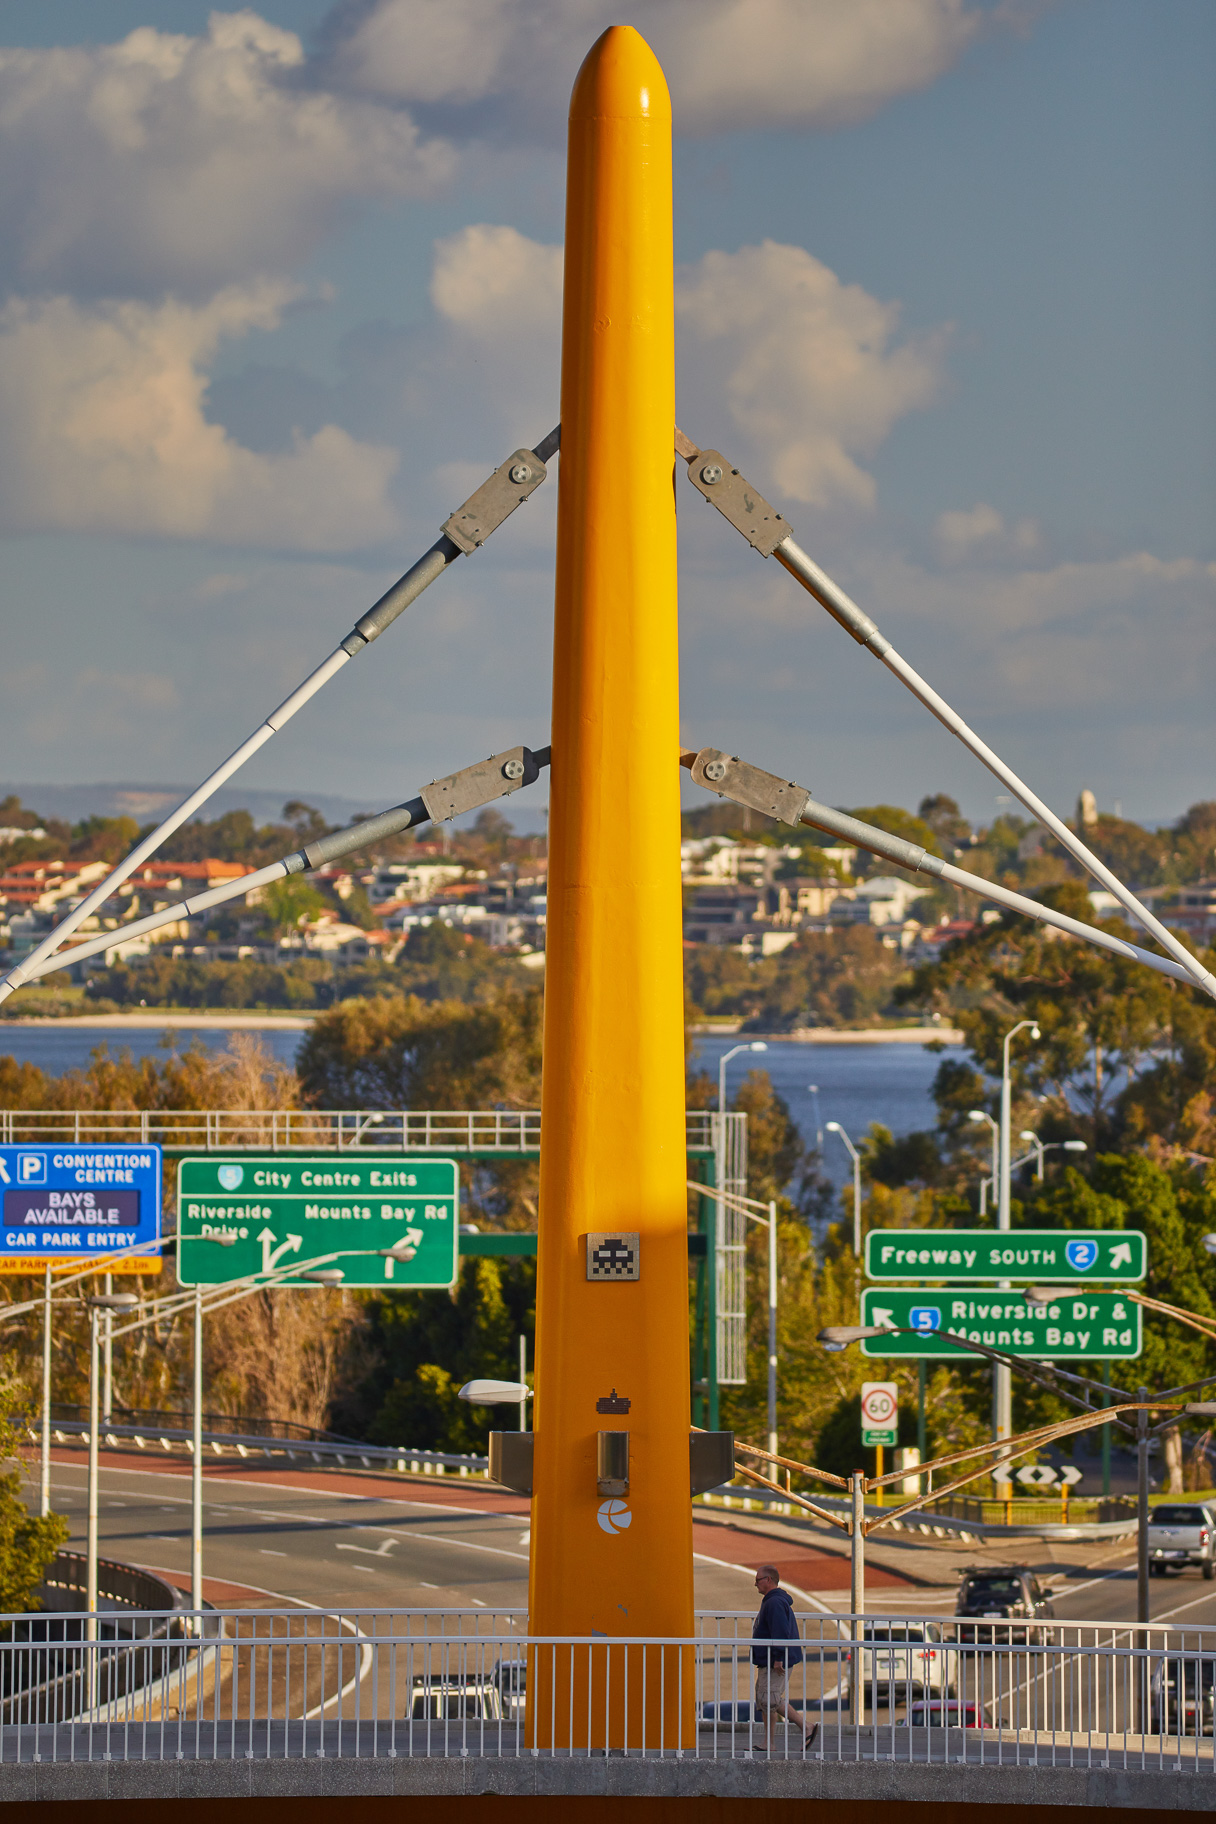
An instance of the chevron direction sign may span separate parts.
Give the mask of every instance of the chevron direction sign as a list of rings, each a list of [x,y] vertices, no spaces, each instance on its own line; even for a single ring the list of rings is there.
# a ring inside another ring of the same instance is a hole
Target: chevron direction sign
[[[988,1229],[914,1230],[875,1229],[866,1238],[866,1274],[870,1280],[900,1282],[911,1280],[978,1282],[1000,1280],[1032,1283],[1134,1283],[1144,1280],[1147,1269],[1147,1242],[1143,1232],[1128,1230],[1069,1230],[1023,1229],[1007,1231]]]
[[[862,1294],[862,1324],[890,1328],[898,1334],[864,1339],[861,1352],[872,1359],[927,1358],[981,1359],[952,1340],[955,1336],[1018,1356],[1047,1359],[1126,1360],[1141,1354],[1141,1307],[1119,1292],[1061,1289],[1059,1298],[1047,1305],[1032,1304],[1019,1292],[976,1287],[932,1289],[869,1287]]]
[[[457,1275],[459,1170],[455,1160],[427,1157],[273,1154],[242,1153],[238,1159],[208,1155],[182,1158],[178,1167],[178,1279],[184,1285],[213,1285],[280,1270],[298,1263],[304,1271],[320,1270],[346,1286],[395,1286],[405,1289],[451,1287]],[[301,1285],[319,1282],[284,1274],[275,1284]]]

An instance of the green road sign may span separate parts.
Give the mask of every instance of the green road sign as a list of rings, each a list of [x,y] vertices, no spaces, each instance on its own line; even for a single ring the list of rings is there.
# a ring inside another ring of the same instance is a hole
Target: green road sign
[[[862,1296],[862,1323],[918,1332],[866,1339],[861,1346],[866,1357],[882,1359],[921,1358],[983,1359],[951,1342],[951,1333],[1012,1355],[1048,1359],[1125,1360],[1141,1354],[1141,1307],[1119,1292],[1066,1289],[1050,1306],[1031,1305],[1018,1291],[999,1291],[987,1288],[933,1289],[870,1287]]]
[[[183,1157],[178,1168],[178,1278],[183,1285],[212,1285],[331,1255],[324,1269],[341,1272],[345,1285],[445,1288],[453,1284],[457,1273],[459,1169],[455,1161],[430,1157],[270,1154],[245,1153],[239,1161],[208,1156]],[[377,1251],[396,1246],[405,1258],[383,1259]],[[234,1245],[219,1246],[209,1236],[232,1238]],[[285,1279],[275,1283],[304,1285],[314,1282]]]
[[[866,1273],[871,1280],[905,1282],[910,1279],[965,1282],[999,1280],[1056,1283],[1139,1282],[1147,1272],[1147,1245],[1144,1233],[1126,1230],[1087,1231],[1024,1229],[1009,1231],[978,1229],[935,1231],[876,1229],[866,1237]]]

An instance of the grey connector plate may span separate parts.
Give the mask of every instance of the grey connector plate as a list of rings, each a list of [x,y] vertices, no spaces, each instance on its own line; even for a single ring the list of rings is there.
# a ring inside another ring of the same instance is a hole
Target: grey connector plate
[[[690,1456],[690,1489],[693,1496],[730,1483],[735,1474],[734,1432],[721,1432],[692,1431],[689,1438]]]
[[[691,769],[693,779],[704,788],[791,825],[799,825],[810,796],[809,791],[796,783],[785,780],[716,749],[704,748],[698,752]]]
[[[441,823],[512,793],[533,782],[539,776],[540,766],[536,757],[528,747],[518,746],[432,783],[424,788],[420,795],[429,817],[434,823]]]
[[[713,450],[699,450],[688,462],[688,475],[694,486],[714,506],[747,538],[748,542],[766,558],[792,533],[792,527],[721,453]]]
[[[533,1433],[517,1432],[490,1432],[489,1437],[489,1479],[522,1494],[531,1495],[533,1491]]]
[[[535,491],[547,474],[546,466],[531,449],[518,449],[502,463],[479,489],[443,524],[442,531],[467,555],[477,549],[504,520]]]

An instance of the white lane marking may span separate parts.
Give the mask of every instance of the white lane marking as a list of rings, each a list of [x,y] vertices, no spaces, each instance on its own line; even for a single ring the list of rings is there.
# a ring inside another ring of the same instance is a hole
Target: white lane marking
[[[268,1548],[260,1548],[260,1555],[268,1555],[286,1557],[289,1555],[285,1552],[279,1551]]]
[[[356,1503],[378,1503],[400,1507],[415,1508],[422,1512],[445,1512],[518,1523],[519,1515],[490,1509],[482,1510],[469,1505],[432,1501],[422,1502],[384,1493],[368,1494],[353,1494],[345,1491],[316,1489],[303,1485],[264,1482],[243,1476],[238,1484],[225,1483],[229,1495],[234,1486],[252,1489],[267,1489],[280,1494],[288,1492]],[[113,1476],[135,1476],[177,1481],[182,1480],[181,1475],[140,1468],[113,1467],[102,1464],[103,1473]],[[57,1469],[74,1469],[76,1465],[58,1464]],[[81,1466],[82,1479],[87,1478],[87,1470]],[[204,1483],[211,1479],[204,1473]],[[500,1492],[487,1489],[487,1494]]]
[[[352,1568],[375,1574],[377,1574],[377,1567],[368,1566],[358,1563]]]
[[[699,1561],[730,1569],[754,1579],[755,1573],[753,1567],[745,1566],[701,1553],[693,1552],[694,1561]],[[781,1586],[793,1595],[805,1601],[822,1613],[829,1614],[834,1612],[812,1594],[787,1582]]]
[[[1075,1595],[1115,1577],[1126,1575],[1126,1569],[1122,1570],[1116,1569],[1076,1586],[1063,1585],[1053,1588],[1052,1596],[1066,1597]]]
[[[420,1580],[417,1587],[432,1589],[437,1589],[442,1587],[436,1584]]]
[[[176,1536],[164,1535],[146,1534],[145,1537],[160,1542],[165,1542],[179,1544],[180,1540]]]
[[[396,1538],[391,1537],[385,1539],[380,1546],[375,1548],[359,1545],[339,1542],[335,1549],[351,1552],[355,1552],[385,1557],[397,1542]]]
[[[484,1602],[476,1598],[470,1597],[469,1600],[472,1605],[485,1607],[487,1606]]]
[[[1205,1603],[1211,1603],[1216,1597],[1216,1592],[1212,1592],[1195,1600],[1168,1611],[1150,1617],[1150,1625],[1160,1622],[1186,1612]]]

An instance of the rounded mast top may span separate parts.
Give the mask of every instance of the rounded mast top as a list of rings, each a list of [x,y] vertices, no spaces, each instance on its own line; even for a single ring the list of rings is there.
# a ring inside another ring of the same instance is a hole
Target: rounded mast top
[[[633,26],[610,26],[590,49],[579,71],[571,94],[570,121],[609,117],[648,119],[658,123],[670,122],[671,110],[670,97],[663,70],[649,44]]]

